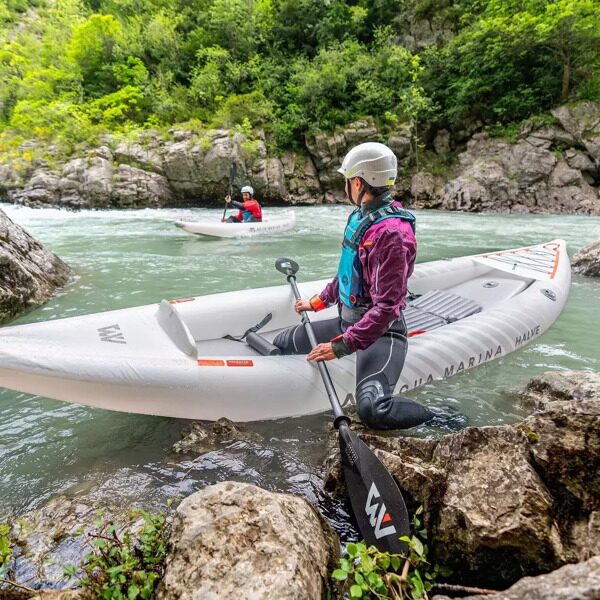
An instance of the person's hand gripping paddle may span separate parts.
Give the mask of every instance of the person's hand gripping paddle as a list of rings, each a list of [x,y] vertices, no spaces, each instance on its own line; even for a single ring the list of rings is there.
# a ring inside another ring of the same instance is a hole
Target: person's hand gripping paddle
[[[359,529],[368,546],[373,544],[379,551],[397,554],[405,554],[407,550],[407,543],[399,538],[410,535],[409,517],[402,495],[394,479],[381,462],[362,440],[349,428],[350,420],[343,412],[327,367],[322,360],[317,363],[335,416],[334,425],[338,431],[340,448],[345,479],[349,497]],[[288,258],[280,258],[275,263],[276,269],[285,275],[292,288],[296,301],[301,298],[296,282],[295,274],[300,269],[296,262]],[[301,318],[312,348],[318,344],[306,312],[301,312]]]

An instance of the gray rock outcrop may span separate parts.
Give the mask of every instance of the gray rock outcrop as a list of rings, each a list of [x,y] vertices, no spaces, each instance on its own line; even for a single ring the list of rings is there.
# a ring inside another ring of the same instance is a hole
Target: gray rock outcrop
[[[574,256],[571,263],[573,272],[590,277],[600,277],[600,241],[596,241],[580,249]]]
[[[4,212],[0,210],[0,322],[4,322],[47,301],[69,278],[70,269],[61,259],[46,249],[19,226],[9,219]]]
[[[553,140],[532,135],[513,144],[491,138],[485,133],[478,133],[469,141],[466,151],[459,156],[458,176],[446,183],[440,205],[443,209],[470,211],[566,213],[600,214],[600,200],[597,190],[590,184],[583,171],[570,165],[581,165],[581,161],[569,161],[569,155],[558,155],[553,147]],[[434,197],[432,201],[437,202],[438,198]]]
[[[168,558],[164,577],[157,591],[157,599],[161,600],[202,598],[207,600],[248,598],[257,599],[271,599],[322,598],[328,576],[327,565],[335,559],[338,549],[337,535],[324,535],[322,519],[304,499],[286,494],[272,494],[250,484],[223,482],[206,488],[185,499],[178,508],[174,521],[171,539],[172,548]]]
[[[532,121],[523,126],[515,144],[491,137],[479,127],[477,132],[470,131],[466,150],[459,155],[458,162],[452,167],[453,174],[441,190],[439,185],[423,184],[434,177],[430,173],[418,174],[419,180],[413,179],[413,197],[418,207],[479,212],[484,211],[526,213],[563,213],[600,214],[600,201],[598,187],[600,180],[600,103],[582,102],[577,104],[561,106],[551,111],[552,124],[537,125]],[[450,140],[442,129],[434,138],[433,145],[438,155],[454,147],[463,139],[467,138],[466,132],[454,131]]]

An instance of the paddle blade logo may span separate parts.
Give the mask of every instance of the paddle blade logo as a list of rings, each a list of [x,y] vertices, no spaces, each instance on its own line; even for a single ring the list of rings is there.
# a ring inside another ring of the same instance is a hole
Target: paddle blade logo
[[[114,343],[123,344],[127,343],[121,330],[118,324],[108,326],[104,327],[97,330],[100,337],[100,341]]]
[[[378,539],[396,533],[396,528],[392,525],[381,527],[386,523],[390,522],[392,519],[391,515],[387,512],[385,504],[373,501],[381,497],[374,482],[372,482],[369,492],[365,507],[365,511],[369,518],[370,524],[374,531],[376,539]]]

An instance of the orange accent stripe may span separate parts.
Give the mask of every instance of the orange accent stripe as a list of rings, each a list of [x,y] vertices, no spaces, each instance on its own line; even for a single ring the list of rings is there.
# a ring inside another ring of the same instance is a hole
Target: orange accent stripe
[[[225,361],[221,360],[207,359],[198,359],[197,362],[198,366],[211,366],[215,367],[220,366],[225,366]]]
[[[558,268],[560,256],[560,252],[556,251],[554,263],[550,274],[550,279],[553,279],[555,276]]]
[[[412,337],[417,335],[421,335],[427,332],[426,330],[413,330],[415,331],[408,332],[407,337]]]
[[[254,365],[253,361],[251,360],[244,360],[240,359],[238,360],[227,360],[227,366],[232,367],[253,367]]]
[[[169,300],[169,301],[170,304],[174,304],[193,301],[196,299],[194,298],[183,298],[181,299]]]

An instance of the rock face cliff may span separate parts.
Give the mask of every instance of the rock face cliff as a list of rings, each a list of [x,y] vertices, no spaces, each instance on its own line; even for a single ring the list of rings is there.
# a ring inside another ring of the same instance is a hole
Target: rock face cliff
[[[26,174],[19,174],[9,165],[0,165],[0,197],[28,205],[50,204],[74,208],[86,207],[109,208],[154,207],[191,205],[218,206],[228,190],[230,167],[235,163],[237,170],[234,188],[250,183],[265,204],[316,204],[345,202],[342,179],[336,171],[347,151],[358,143],[375,140],[385,141],[399,157],[400,173],[395,192],[414,207],[469,211],[600,214],[600,103],[587,102],[557,108],[540,124],[523,125],[515,143],[491,137],[477,124],[465,125],[465,131],[450,132],[443,130],[431,133],[431,156],[445,166],[457,152],[458,158],[442,177],[426,170],[415,171],[416,158],[410,127],[404,123],[385,133],[378,130],[371,119],[361,120],[335,133],[306,136],[301,152],[269,153],[264,132],[255,130],[251,139],[239,131],[225,130],[196,131],[172,129],[168,140],[153,131],[141,132],[135,140],[121,141],[105,135],[103,145],[53,168],[39,160]]]
[[[65,284],[69,277],[70,269],[63,261],[35,240],[19,226],[12,222],[0,209],[0,324],[47,301],[55,292],[57,288]]]
[[[412,181],[412,191],[418,206],[469,211],[494,211],[528,213],[569,213],[600,214],[600,199],[598,193],[600,178],[600,105],[588,102],[572,106],[564,106],[552,111],[552,123],[537,127],[530,125],[522,128],[515,144],[492,138],[487,133],[477,133],[468,141],[466,150],[459,155],[454,177],[447,182],[422,173]]]

